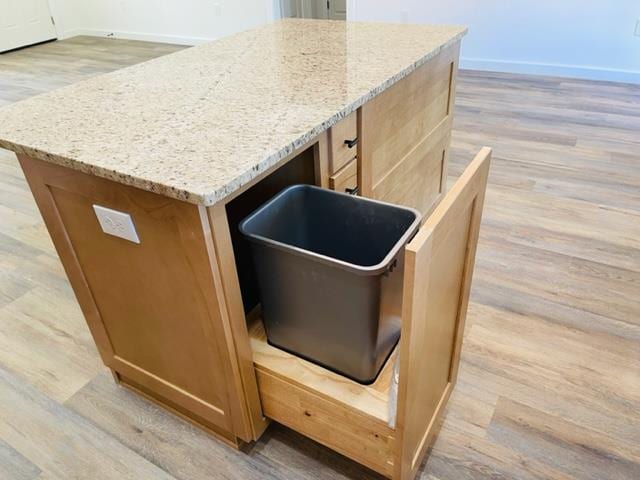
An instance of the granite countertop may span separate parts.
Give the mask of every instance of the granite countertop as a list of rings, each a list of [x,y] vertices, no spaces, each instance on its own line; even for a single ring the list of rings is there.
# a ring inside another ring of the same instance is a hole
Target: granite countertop
[[[459,26],[414,25],[287,19],[71,85],[0,109],[0,146],[36,158],[200,205],[212,205],[239,188],[413,70],[464,35],[467,29]]]

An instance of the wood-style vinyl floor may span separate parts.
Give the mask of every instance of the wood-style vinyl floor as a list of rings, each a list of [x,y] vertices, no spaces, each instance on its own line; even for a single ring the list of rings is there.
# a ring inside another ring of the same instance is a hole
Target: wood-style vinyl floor
[[[421,479],[640,479],[640,86],[479,72],[460,72],[450,182],[454,181],[482,144],[495,147],[459,377],[440,435],[421,471]],[[233,451],[197,429],[114,384],[98,355],[14,155],[0,150],[0,479],[321,479],[363,479],[380,477],[282,426],[272,425],[260,441],[244,452]],[[176,46],[80,37],[0,55],[0,105],[177,50]]]

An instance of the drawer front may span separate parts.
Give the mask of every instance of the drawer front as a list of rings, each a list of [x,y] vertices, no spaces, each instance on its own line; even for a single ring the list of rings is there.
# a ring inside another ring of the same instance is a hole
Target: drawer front
[[[329,132],[330,152],[330,174],[334,174],[344,167],[348,162],[356,156],[357,150],[357,143],[353,143],[354,140],[357,140],[357,112],[353,112],[331,128]],[[351,142],[348,144],[344,142]]]
[[[329,184],[331,189],[339,192],[354,193],[358,185],[357,172],[357,161],[354,157],[348,164],[337,173],[330,177]]]
[[[395,438],[390,428],[348,406],[313,393],[297,386],[291,382],[277,377],[257,368],[256,371],[263,411],[265,415],[362,464],[388,477],[393,475],[393,460],[395,452]]]
[[[389,426],[390,420],[389,392],[391,387],[396,353],[392,354],[373,384],[362,385],[324,368],[273,346],[268,343],[262,320],[255,314],[249,329],[253,358],[263,412],[265,416],[289,427],[353,459],[386,476],[392,476],[396,451],[396,438],[394,429]]]

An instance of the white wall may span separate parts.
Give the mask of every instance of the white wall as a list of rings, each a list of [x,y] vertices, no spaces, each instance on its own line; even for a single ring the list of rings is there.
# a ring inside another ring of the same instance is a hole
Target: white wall
[[[274,18],[274,0],[48,0],[56,23],[59,38],[67,38],[78,34],[105,36],[111,34],[115,37],[184,44],[190,45],[204,42],[263,24]]]
[[[419,23],[444,23],[463,24],[469,26],[469,33],[463,41],[461,67],[465,68],[579,77],[640,83],[640,36],[634,36],[636,22],[640,17],[640,0],[418,0],[350,0],[348,15],[351,20],[385,21]]]

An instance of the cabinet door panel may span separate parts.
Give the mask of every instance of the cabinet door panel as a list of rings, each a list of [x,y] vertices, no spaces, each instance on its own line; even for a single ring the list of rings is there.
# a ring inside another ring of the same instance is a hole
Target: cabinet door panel
[[[440,199],[445,189],[446,180],[443,176],[446,170],[447,152],[450,140],[450,123],[446,122],[437,132],[425,138],[374,187],[371,197],[387,202],[412,207],[427,215]]]
[[[425,214],[437,203],[445,189],[448,154],[453,113],[458,60],[459,44],[454,44],[360,108],[359,137],[360,184],[363,196],[413,207]],[[428,188],[421,188],[428,182]]]
[[[112,369],[169,403],[195,415],[227,432],[245,436],[243,412],[236,410],[239,404],[228,340],[224,327],[223,302],[216,286],[216,267],[208,220],[203,208],[25,157],[20,157],[22,166],[94,337],[104,363]],[[139,244],[103,232],[93,209],[94,204],[127,213],[131,216],[140,240]]]
[[[412,241],[406,246],[399,376],[397,430],[399,440],[395,465],[397,478],[413,478],[436,431],[445,405],[456,380],[477,242],[489,167],[491,150],[485,147],[478,155],[428,218]]]

